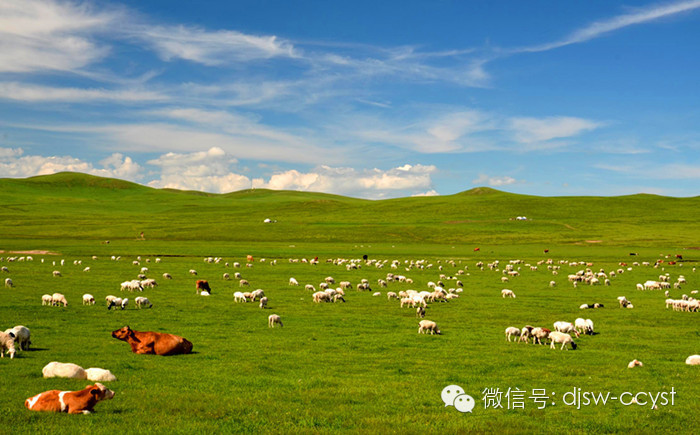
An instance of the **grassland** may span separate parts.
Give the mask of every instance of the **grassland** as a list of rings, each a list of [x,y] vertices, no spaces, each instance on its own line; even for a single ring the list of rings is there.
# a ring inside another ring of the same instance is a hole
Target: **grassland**
[[[0,291],[0,329],[23,323],[31,329],[34,350],[0,361],[0,433],[47,433],[338,432],[454,433],[468,431],[514,433],[694,432],[700,395],[700,371],[683,363],[688,355],[700,353],[700,314],[666,311],[662,292],[637,292],[634,285],[668,272],[673,280],[682,273],[688,281],[682,292],[700,288],[700,277],[694,272],[700,245],[699,198],[668,198],[645,195],[611,198],[539,198],[479,189],[447,197],[368,201],[329,195],[254,190],[222,195],[156,190],[120,181],[70,174],[22,180],[0,180],[1,249],[7,251],[48,250],[58,255],[32,253],[33,261],[7,262],[7,257],[28,254],[0,252],[16,287]],[[108,386],[117,392],[114,400],[99,404],[94,416],[31,414],[23,406],[24,399],[47,389],[81,389],[86,381],[41,378],[41,368],[50,361],[74,362],[85,367],[108,367],[119,379]],[[677,391],[674,406],[624,406],[618,403],[574,409],[557,398],[543,410],[527,399],[524,409],[484,409],[481,392],[486,388],[545,389],[559,397],[576,387],[597,392]],[[388,301],[375,282],[391,271],[413,278],[414,284],[391,283],[388,290],[424,289],[441,274],[453,275],[464,269],[462,297],[450,303],[429,305],[427,318],[437,321],[443,336],[418,336],[415,312]],[[504,342],[505,326],[539,325],[549,327],[556,320],[572,321],[579,316],[593,319],[599,334],[580,338],[576,352]],[[593,269],[616,270],[620,262],[653,261],[680,254],[685,258],[682,264],[634,268],[613,278],[610,286],[572,288],[565,275],[584,267],[564,265],[556,277],[541,264],[535,272],[524,266],[546,259],[593,262]],[[134,329],[174,332],[193,341],[195,354],[166,358],[131,354],[126,344],[110,338],[111,331],[128,324]],[[107,294],[119,294],[119,283],[135,277],[145,265],[160,285],[144,292],[155,305],[149,310],[108,311],[104,305],[81,306],[81,294],[88,292],[101,302]],[[383,297],[350,290],[346,303],[314,305],[302,284],[316,285],[328,275],[355,283],[366,277]],[[402,270],[365,266],[352,272],[324,260],[331,258],[360,258],[366,254],[371,259],[426,259],[433,268]],[[270,308],[262,311],[256,304],[233,304],[232,292],[239,290],[237,280],[224,281],[221,274],[237,272],[269,296]],[[458,384],[478,401],[471,415],[444,407],[439,394],[448,384]],[[521,275],[503,285],[500,272],[476,269],[476,261],[523,259]],[[213,286],[210,298],[195,296],[192,267]],[[41,307],[42,293],[64,292],[69,307]],[[284,328],[269,329],[265,320],[271,312],[283,316]],[[247,253],[255,256],[253,267],[233,270],[224,263],[244,262]],[[615,307],[618,295],[626,295],[636,306],[630,311]],[[319,266],[291,262],[287,259],[320,257]],[[580,303],[604,302],[604,309],[580,311]],[[513,288],[518,298],[506,300],[499,296],[503,287]],[[625,367],[635,357],[646,365],[633,371]],[[221,264],[203,262],[206,256],[223,257]],[[293,275],[303,286],[286,285]],[[173,275],[173,281],[160,278],[165,271]],[[53,278],[51,271],[61,270],[63,277]],[[278,223],[262,224],[268,216]],[[524,214],[528,221],[512,220]]]

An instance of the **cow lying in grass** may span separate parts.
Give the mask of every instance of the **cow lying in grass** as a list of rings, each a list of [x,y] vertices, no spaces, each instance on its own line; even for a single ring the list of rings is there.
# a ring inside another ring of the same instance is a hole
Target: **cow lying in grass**
[[[98,382],[93,385],[89,385],[85,389],[78,391],[69,391],[51,390],[36,395],[30,398],[25,400],[25,407],[30,410],[35,411],[64,412],[72,414],[88,414],[92,412],[94,407],[99,401],[112,399],[114,392],[108,389],[103,385]]]
[[[129,325],[112,332],[112,337],[129,343],[131,347],[132,352],[138,354],[152,354],[168,356],[170,355],[185,354],[190,354],[194,345],[185,338],[171,334],[146,331],[139,331],[131,330]]]

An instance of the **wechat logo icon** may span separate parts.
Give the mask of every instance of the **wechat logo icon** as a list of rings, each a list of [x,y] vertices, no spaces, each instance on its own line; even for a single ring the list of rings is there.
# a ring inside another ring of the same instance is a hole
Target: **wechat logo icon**
[[[460,386],[454,385],[449,385],[442,390],[441,397],[446,406],[453,406],[460,412],[464,413],[469,412],[470,414],[475,406],[475,402],[474,398],[464,393],[464,391]]]

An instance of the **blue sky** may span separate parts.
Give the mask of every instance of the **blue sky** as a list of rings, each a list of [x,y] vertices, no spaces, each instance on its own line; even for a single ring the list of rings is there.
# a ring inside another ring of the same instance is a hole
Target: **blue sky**
[[[700,0],[648,2],[454,1],[174,1],[109,1],[1,0],[0,5],[0,177],[23,177],[69,170],[125,179],[152,186],[222,192],[254,187],[317,191],[367,198],[449,194],[479,186],[535,195],[623,195],[643,192],[675,196],[700,195]]]

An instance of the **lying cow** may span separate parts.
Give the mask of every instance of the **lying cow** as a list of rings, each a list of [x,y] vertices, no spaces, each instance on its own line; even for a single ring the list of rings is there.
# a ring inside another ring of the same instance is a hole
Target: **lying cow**
[[[32,411],[66,412],[72,414],[88,414],[92,412],[94,407],[99,401],[112,399],[115,393],[98,382],[93,385],[88,385],[85,389],[78,391],[68,391],[52,390],[41,393],[25,400],[25,407]]]
[[[211,290],[207,280],[197,280],[196,283],[196,294],[198,294],[205,291],[211,294]]]
[[[131,330],[128,325],[118,330],[112,331],[112,337],[127,342],[131,345],[132,352],[138,354],[152,354],[168,356],[170,355],[185,354],[192,353],[193,344],[185,338],[172,334],[147,331],[139,331]]]

